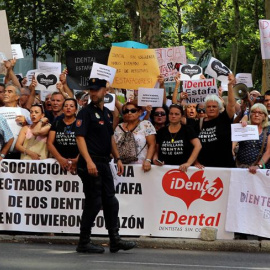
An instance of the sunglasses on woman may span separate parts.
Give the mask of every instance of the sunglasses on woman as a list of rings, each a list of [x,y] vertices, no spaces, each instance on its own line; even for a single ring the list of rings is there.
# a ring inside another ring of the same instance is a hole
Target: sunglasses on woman
[[[122,112],[124,115],[129,113],[129,112],[133,114],[137,112],[137,109],[133,108],[135,109],[126,109],[122,111],[124,112]]]
[[[154,116],[166,116],[166,113],[164,112],[156,112],[155,111]]]

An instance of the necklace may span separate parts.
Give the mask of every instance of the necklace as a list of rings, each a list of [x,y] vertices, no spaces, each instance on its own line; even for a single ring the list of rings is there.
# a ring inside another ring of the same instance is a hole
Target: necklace
[[[168,128],[171,138],[171,143],[174,143],[176,137],[180,129],[175,133],[170,132],[170,127]],[[181,128],[181,127],[180,126],[180,128]],[[173,136],[173,134],[174,134],[174,135]]]

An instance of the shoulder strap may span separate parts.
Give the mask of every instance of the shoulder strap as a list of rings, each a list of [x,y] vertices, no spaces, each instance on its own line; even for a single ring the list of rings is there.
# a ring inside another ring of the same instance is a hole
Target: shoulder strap
[[[262,145],[260,151],[256,160],[253,164],[256,165],[259,161],[262,155],[266,141],[267,141],[267,128],[264,128],[263,131],[263,138]]]
[[[202,129],[204,118],[200,118],[199,120],[200,122],[199,121],[200,132]]]

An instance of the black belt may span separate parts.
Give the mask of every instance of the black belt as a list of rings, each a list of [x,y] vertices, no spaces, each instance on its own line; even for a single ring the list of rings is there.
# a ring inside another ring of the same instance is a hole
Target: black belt
[[[96,156],[94,155],[90,155],[92,160],[95,162],[108,163],[111,161],[111,158],[107,157]]]

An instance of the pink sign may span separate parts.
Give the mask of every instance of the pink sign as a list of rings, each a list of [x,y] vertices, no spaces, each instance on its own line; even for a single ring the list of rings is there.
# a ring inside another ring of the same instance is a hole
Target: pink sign
[[[270,20],[259,20],[260,37],[261,43],[261,47],[262,59],[270,59]]]

